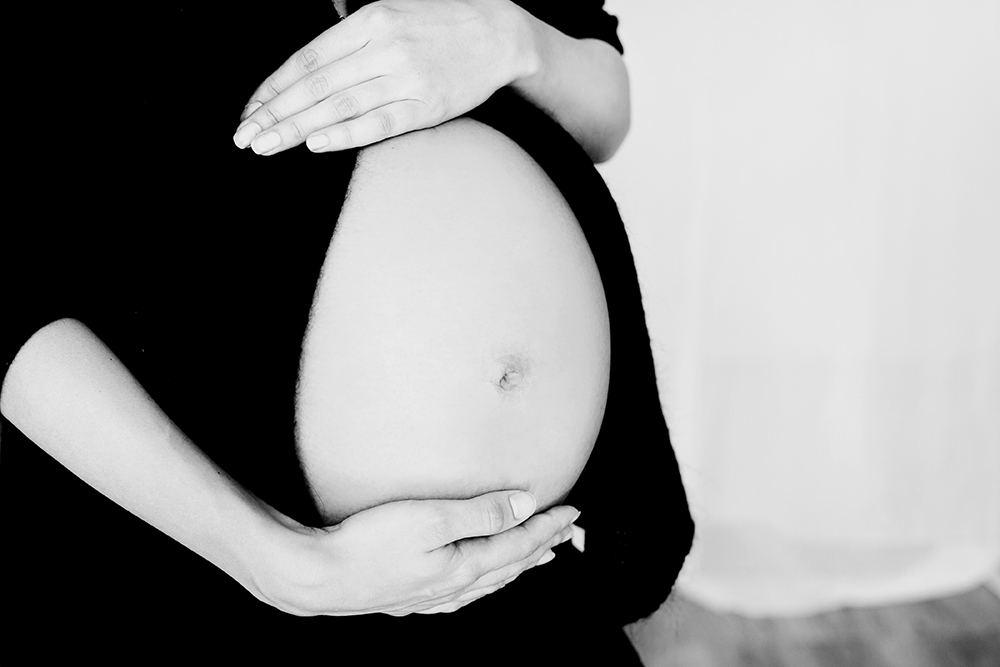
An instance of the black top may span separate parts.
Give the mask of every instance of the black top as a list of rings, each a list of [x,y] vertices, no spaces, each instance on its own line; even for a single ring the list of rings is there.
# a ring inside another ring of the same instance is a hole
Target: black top
[[[23,98],[39,105],[27,145],[14,145],[22,175],[15,193],[22,205],[3,230],[2,370],[35,330],[63,316],[82,320],[117,354],[161,407],[212,458],[263,499],[304,523],[319,524],[293,450],[294,391],[301,344],[316,283],[357,151],[313,156],[303,146],[267,160],[234,148],[230,139],[242,107],[257,84],[285,58],[337,19],[331,2],[315,0],[269,17],[265,2],[234,2],[232,10],[137,6],[60,9],[59,23],[25,20],[42,55],[27,66]],[[365,656],[375,665],[413,657],[414,652],[477,663],[570,664],[574,658],[592,664],[601,651],[621,653],[606,665],[636,660],[618,627],[649,614],[664,600],[690,547],[693,527],[660,405],[639,288],[626,234],[609,191],[578,144],[542,113],[506,89],[469,114],[508,135],[537,160],[568,200],[588,240],[604,283],[610,315],[613,364],[605,418],[595,450],[567,502],[584,511],[579,523],[588,531],[585,555],[563,544],[554,563],[527,572],[513,584],[453,614],[300,619],[260,603],[218,569],[91,489],[4,422],[0,472],[4,527],[3,604],[7,613],[1,658],[92,655],[116,662],[146,655],[258,660],[272,648],[290,658]],[[570,36],[602,38],[620,49],[613,19],[597,3],[521,3]],[[321,166],[323,191],[313,194]]]

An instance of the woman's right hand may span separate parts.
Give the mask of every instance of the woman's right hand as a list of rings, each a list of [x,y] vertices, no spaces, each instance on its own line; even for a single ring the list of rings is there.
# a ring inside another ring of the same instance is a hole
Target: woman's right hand
[[[398,616],[414,613],[450,612],[498,589],[529,568],[551,559],[550,549],[572,537],[572,525],[580,513],[571,506],[558,506],[529,519],[535,508],[534,497],[524,492],[500,491],[465,500],[411,500],[388,503],[358,513],[328,529],[311,529],[278,514],[272,533],[258,544],[247,565],[250,581],[243,584],[260,599],[288,613],[305,616],[320,615],[339,616],[380,612]]]
[[[159,408],[109,348],[82,322],[64,318],[38,330],[17,353],[0,388],[0,412],[32,441],[93,488],[222,569],[258,597],[287,612],[300,615],[349,615],[380,612],[402,615],[415,612],[451,611],[498,588],[541,561],[552,547],[573,535],[570,526],[579,512],[563,505],[528,519],[537,507],[529,493],[527,506],[515,516],[510,500],[518,491],[495,492],[466,500],[397,501],[359,512],[331,529],[310,529],[285,517],[251,494],[209,460]]]

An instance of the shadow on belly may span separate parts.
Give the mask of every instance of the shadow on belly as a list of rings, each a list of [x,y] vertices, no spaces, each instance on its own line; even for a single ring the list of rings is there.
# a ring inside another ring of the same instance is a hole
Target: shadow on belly
[[[331,524],[367,507],[402,498],[462,498],[497,489],[526,489],[535,493],[541,507],[551,506],[569,491],[586,463],[603,419],[610,368],[610,333],[604,292],[592,254],[567,203],[539,166],[508,138],[475,121],[460,119],[436,128],[398,137],[362,151],[320,278],[303,347],[296,407],[299,455],[318,506]]]

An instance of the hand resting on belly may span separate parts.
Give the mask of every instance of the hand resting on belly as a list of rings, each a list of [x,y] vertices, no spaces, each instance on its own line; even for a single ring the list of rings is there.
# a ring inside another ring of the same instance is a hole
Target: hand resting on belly
[[[591,251],[566,201],[538,165],[507,137],[471,119],[457,119],[441,126],[397,137],[362,150],[319,282],[303,347],[296,400],[298,452],[317,504],[330,524],[369,507],[401,498],[468,498],[490,490],[521,488],[535,493],[540,511],[563,499],[579,476],[595,442],[603,417],[610,371],[610,328],[603,287]]]

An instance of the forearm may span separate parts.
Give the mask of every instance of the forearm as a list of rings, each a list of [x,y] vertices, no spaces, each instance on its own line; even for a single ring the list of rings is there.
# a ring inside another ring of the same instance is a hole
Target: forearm
[[[537,19],[518,7],[512,6],[516,14],[519,36],[516,47],[524,53],[524,74],[513,81],[510,85],[534,103],[551,114],[582,146],[594,162],[605,162],[617,151],[629,129],[630,119],[630,99],[628,74],[620,54],[608,43],[595,39],[575,39]]]
[[[0,411],[29,438],[59,462],[97,490],[210,561],[249,587],[245,564],[246,548],[269,521],[268,508],[239,486],[192,444],[156,405],[120,361],[90,330],[76,320],[60,320],[38,331],[19,352],[9,370],[0,394]]]

